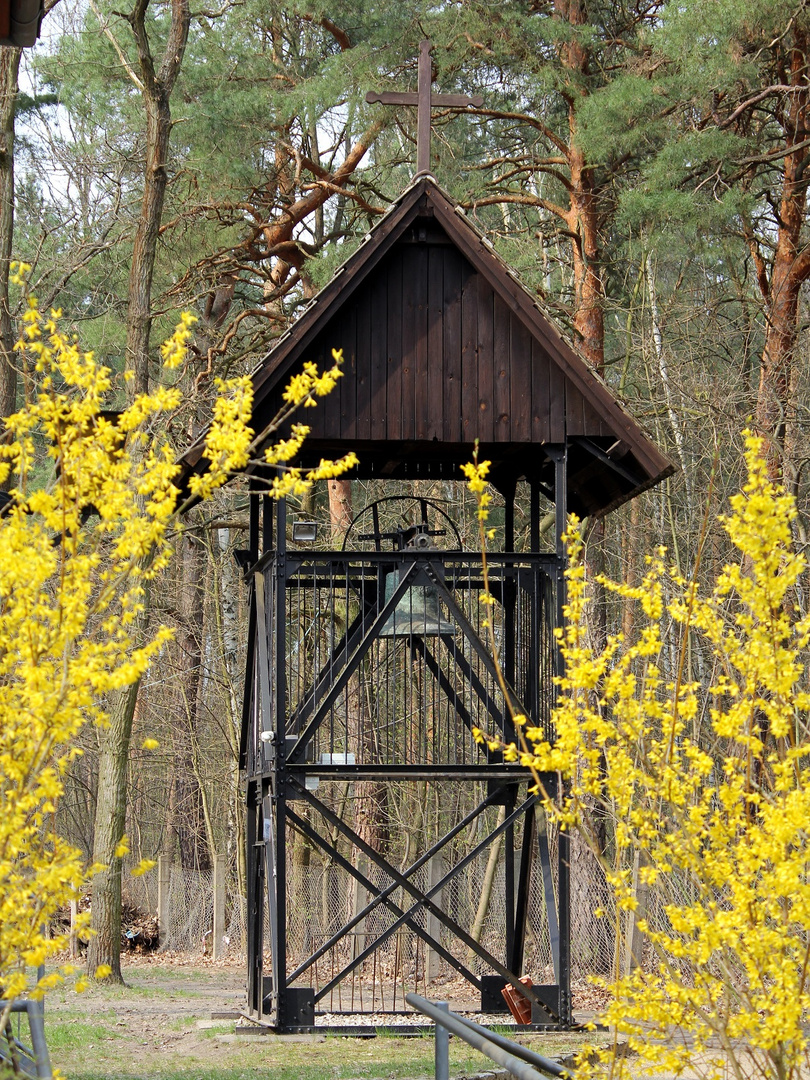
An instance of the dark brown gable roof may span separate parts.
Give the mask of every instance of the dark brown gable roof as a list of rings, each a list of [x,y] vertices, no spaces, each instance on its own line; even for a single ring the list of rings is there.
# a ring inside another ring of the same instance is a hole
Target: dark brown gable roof
[[[578,513],[602,514],[673,472],[673,468],[602,381],[560,333],[484,237],[430,177],[422,177],[407,189],[254,372],[254,429],[261,430],[278,411],[284,386],[306,359],[329,365],[333,348],[343,349],[346,372],[333,393],[300,418],[313,428],[304,451],[303,465],[355,449],[362,460],[358,475],[402,477],[458,476],[458,466],[470,457],[476,437],[483,456],[493,460],[493,480],[504,488],[524,476],[552,489],[553,469],[545,445],[568,445],[569,506]],[[197,466],[202,448],[197,444],[182,459],[187,469]]]

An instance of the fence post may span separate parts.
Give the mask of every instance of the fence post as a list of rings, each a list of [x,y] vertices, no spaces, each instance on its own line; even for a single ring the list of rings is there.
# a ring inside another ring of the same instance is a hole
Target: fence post
[[[368,903],[368,895],[366,890],[357,879],[353,878],[350,884],[351,908],[351,914],[353,918],[359,914]],[[366,946],[366,920],[364,918],[357,923],[354,933],[353,957],[362,952]],[[360,852],[357,856],[357,866],[360,873],[368,878],[369,871],[368,858]]]
[[[628,911],[625,942],[624,973],[628,977],[632,971],[641,965],[644,938],[638,927],[638,921],[647,918],[649,886],[642,880],[640,871],[647,863],[637,849],[634,854],[632,877],[632,885],[637,907]]]
[[[69,955],[71,960],[75,960],[78,955],[78,944],[76,930],[76,923],[78,911],[78,902],[73,898],[69,903],[70,915]]]
[[[441,968],[441,958],[438,952],[428,944],[426,960],[426,977],[428,982],[432,982],[439,976]],[[429,892],[441,880],[444,870],[442,854],[438,853],[429,860]],[[439,941],[440,939],[442,924],[436,915],[428,911],[426,923],[426,928],[429,935]],[[444,889],[431,896],[432,901],[442,910],[442,896]]]
[[[214,889],[213,916],[213,934],[212,957],[215,961],[221,959],[224,954],[225,916],[225,891],[226,869],[226,856],[217,854],[214,858],[213,885]]]
[[[436,1022],[435,1027],[435,1080],[449,1080],[449,1031]],[[435,1003],[436,1008],[445,1012],[449,1012],[449,1003],[445,1001],[440,1001]]]
[[[159,944],[162,948],[166,943],[168,933],[171,863],[168,855],[158,855],[158,898],[157,907],[159,938]]]

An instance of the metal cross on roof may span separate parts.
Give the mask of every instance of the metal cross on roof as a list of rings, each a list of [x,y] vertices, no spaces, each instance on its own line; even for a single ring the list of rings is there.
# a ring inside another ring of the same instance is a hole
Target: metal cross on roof
[[[430,173],[430,153],[431,109],[435,107],[455,107],[462,108],[470,106],[479,107],[483,105],[483,98],[479,96],[471,97],[460,95],[431,93],[432,72],[430,55],[432,48],[431,42],[426,39],[421,41],[418,65],[418,93],[406,92],[389,92],[379,93],[371,91],[366,94],[366,101],[370,103],[379,102],[383,104],[417,106],[417,176]]]

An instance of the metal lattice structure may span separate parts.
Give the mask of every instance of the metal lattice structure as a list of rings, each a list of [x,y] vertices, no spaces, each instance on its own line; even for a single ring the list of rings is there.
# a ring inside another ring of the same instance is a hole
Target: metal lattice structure
[[[245,717],[245,765],[249,780],[248,881],[255,885],[248,914],[249,1007],[285,1029],[312,1026],[317,1008],[403,926],[479,991],[482,1010],[502,1007],[499,989],[520,979],[526,946],[529,882],[534,860],[539,858],[554,982],[531,989],[538,1023],[570,1023],[566,840],[560,837],[554,866],[545,831],[536,832],[538,798],[524,769],[474,739],[476,727],[514,742],[513,714],[527,715],[549,735],[555,653],[552,634],[561,592],[558,556],[501,554],[489,558],[489,592],[495,603],[481,606],[484,582],[480,555],[433,548],[427,530],[404,530],[394,551],[312,552],[288,548],[284,503],[276,507],[275,544],[251,569],[255,619]],[[402,869],[336,808],[335,786],[448,783],[477,785],[480,795],[455,816],[448,806],[434,842]],[[295,964],[289,964],[288,857],[296,831],[355,881],[368,900]],[[472,935],[469,921],[436,899],[477,858],[502,836],[506,878],[503,935],[496,952]],[[495,805],[504,809],[474,844],[455,844]],[[502,670],[497,670],[482,624],[487,619],[501,644]],[[264,890],[269,894],[270,974],[264,971]],[[442,876],[426,885],[421,871],[440,856]],[[376,925],[369,916],[381,908],[388,918]],[[553,790],[555,777],[545,776],[545,790]],[[358,949],[356,927],[362,923],[362,945]],[[449,947],[444,929],[462,950]]]
[[[248,1009],[256,1019],[286,1031],[311,1027],[337,988],[375,958],[404,927],[470,985],[488,1011],[501,1004],[500,988],[520,978],[527,940],[530,882],[540,880],[553,981],[518,992],[531,1001],[533,1023],[570,1024],[570,924],[568,839],[551,844],[524,770],[474,741],[473,727],[513,740],[515,713],[549,732],[554,673],[560,670],[554,642],[564,603],[564,532],[568,513],[603,515],[674,470],[460,210],[429,176],[419,176],[254,372],[254,427],[270,432],[288,381],[309,361],[329,366],[334,349],[342,350],[345,371],[334,392],[306,416],[310,429],[299,463],[305,468],[353,450],[360,456],[357,478],[405,481],[456,479],[476,444],[504,501],[503,553],[490,559],[491,607],[487,607],[503,669],[496,671],[479,601],[483,583],[480,556],[454,547],[453,528],[436,530],[424,513],[406,528],[387,535],[373,512],[370,527],[353,529],[362,550],[311,550],[294,544],[284,501],[274,505],[266,493],[272,477],[258,460],[248,465],[251,497],[250,539],[241,561],[252,593],[241,752],[246,794],[248,901]],[[309,844],[367,899],[341,922],[310,937],[311,952],[289,946],[296,845]],[[471,861],[493,851],[503,837],[502,939],[478,941],[468,918],[445,902]],[[386,792],[393,783],[414,786],[411,805],[449,783],[479,794],[469,805],[450,798],[420,850],[393,850]],[[530,510],[528,553],[515,552],[515,500],[520,485]],[[555,504],[552,553],[541,550],[541,504]],[[186,473],[203,467],[202,440],[183,457]],[[425,879],[422,871],[441,857],[443,870]],[[351,801],[375,811],[343,812]],[[545,790],[553,795],[557,778],[545,776]]]

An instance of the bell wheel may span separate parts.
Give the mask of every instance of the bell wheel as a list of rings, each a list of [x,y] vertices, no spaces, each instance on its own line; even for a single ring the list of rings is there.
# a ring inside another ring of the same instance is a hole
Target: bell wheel
[[[394,495],[379,499],[367,506],[354,517],[344,536],[342,551],[395,551],[413,547],[451,549],[459,550],[463,547],[459,530],[450,515],[435,501],[423,497]]]

